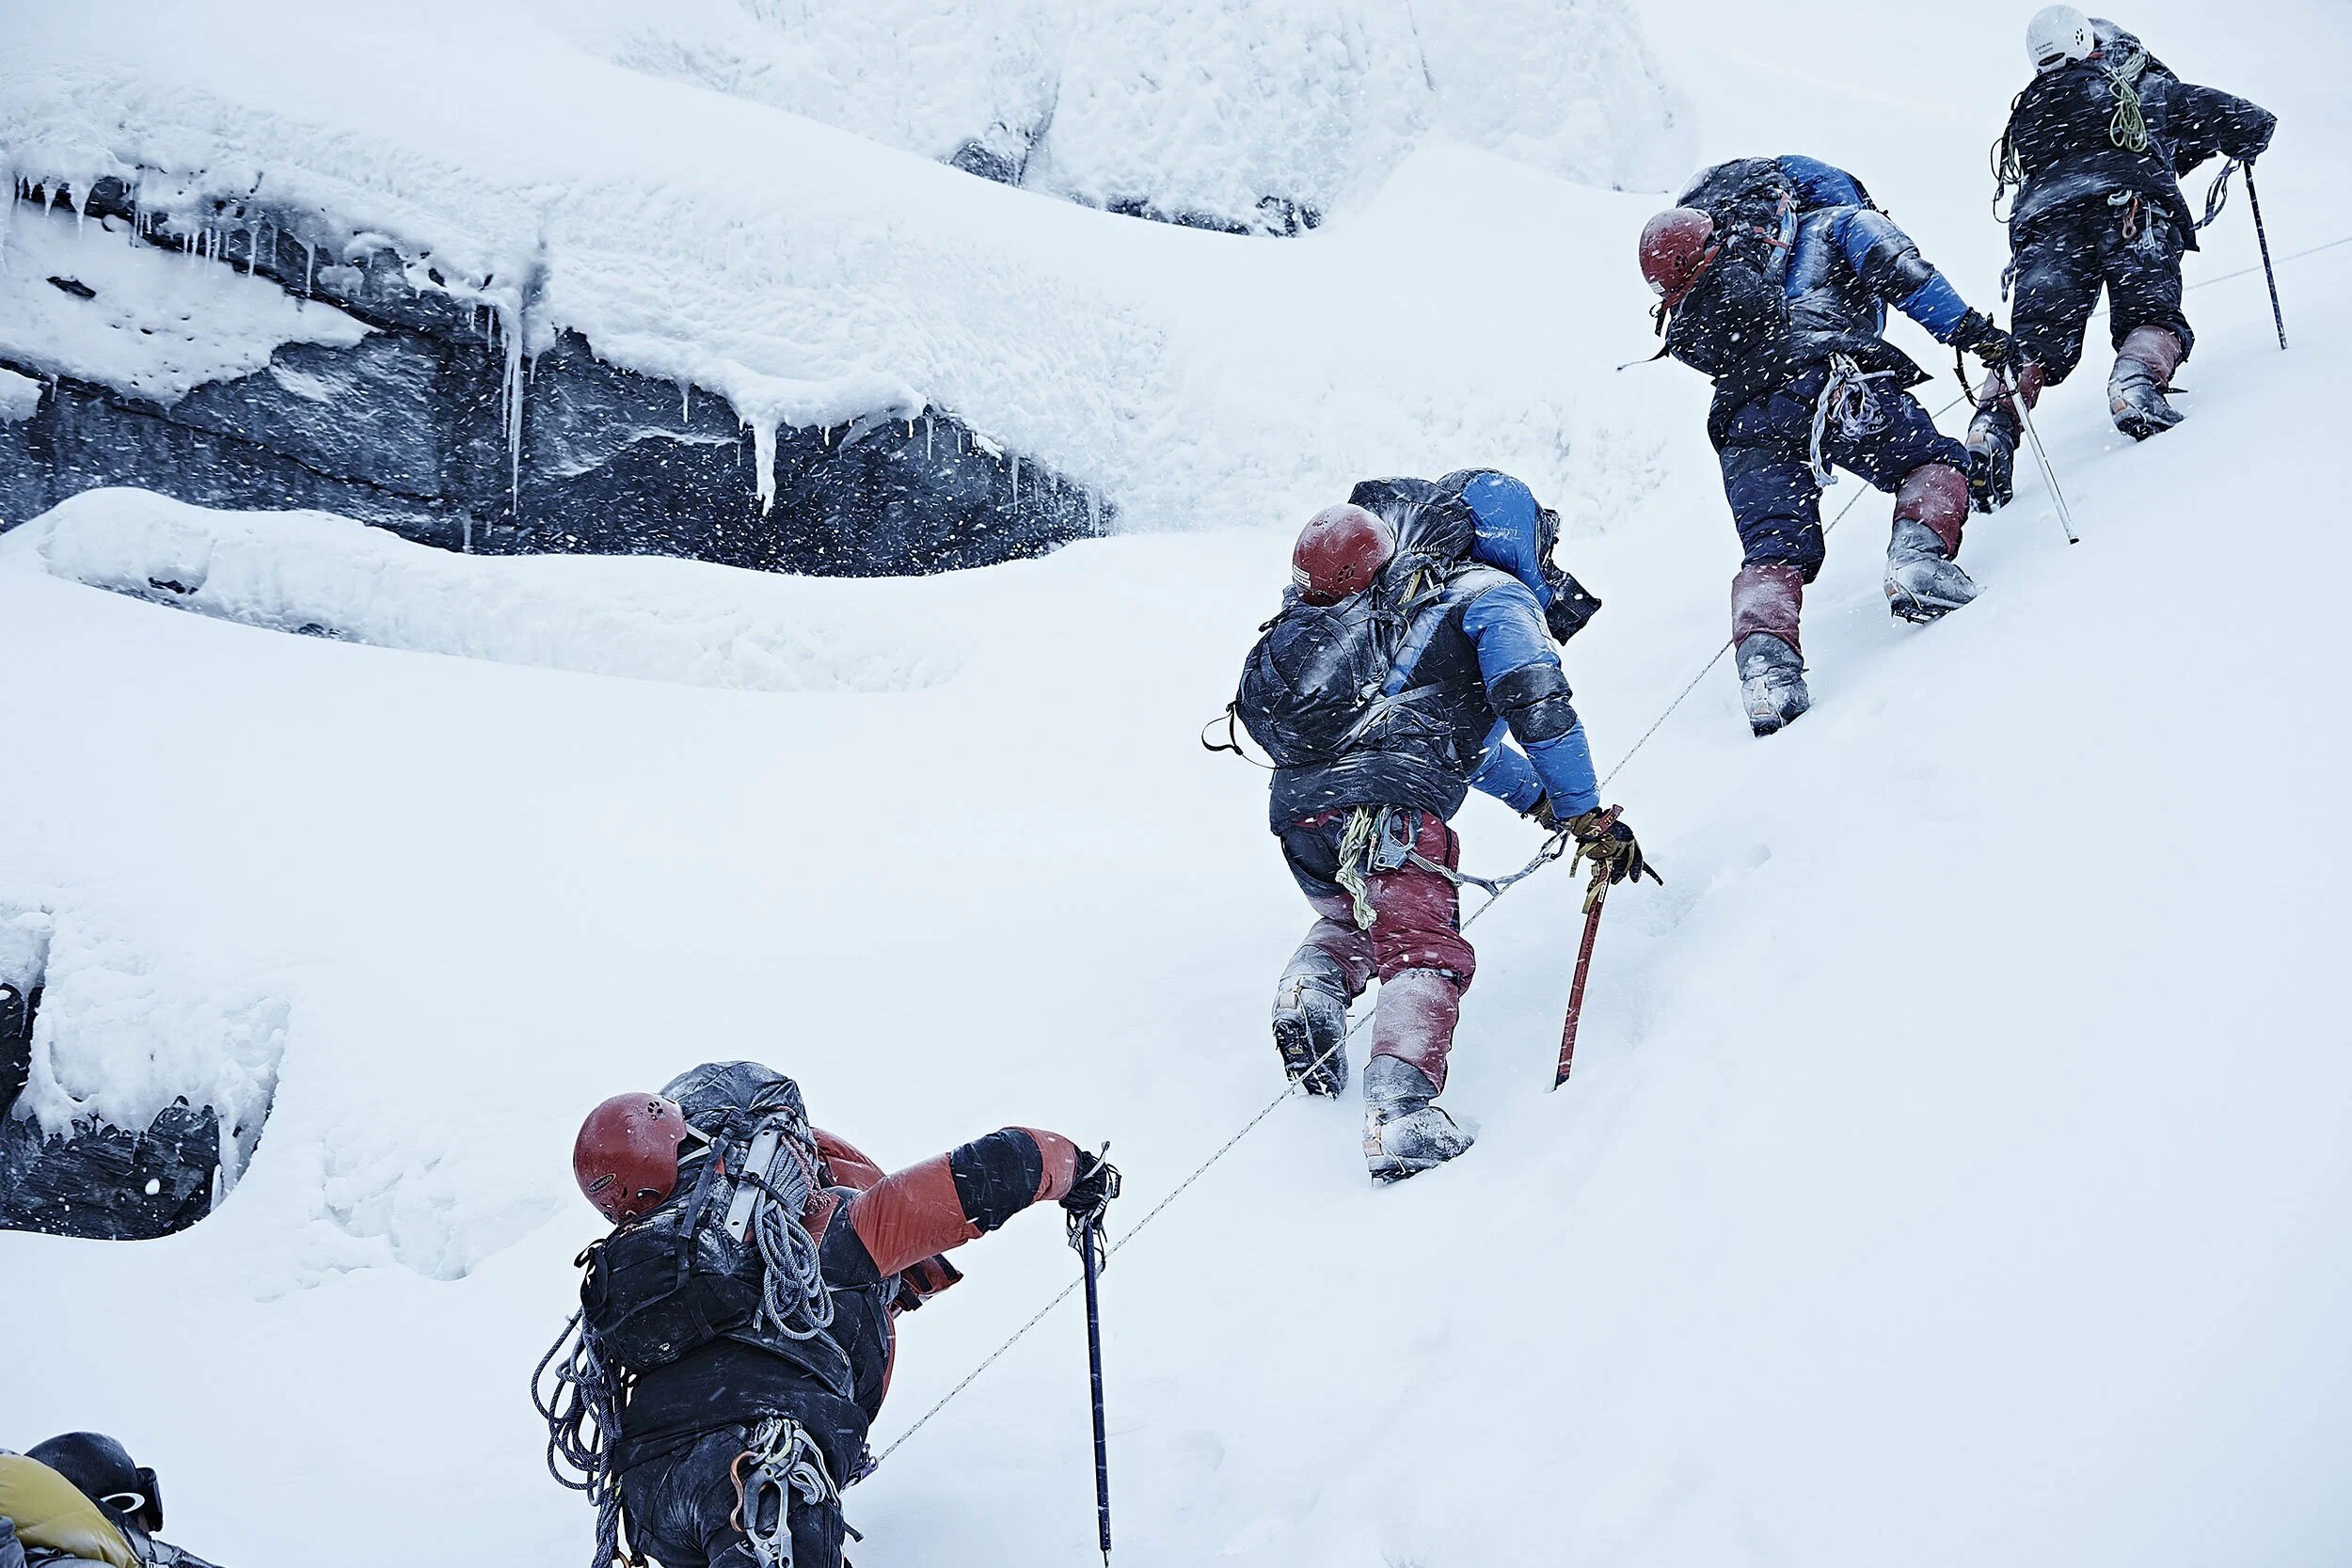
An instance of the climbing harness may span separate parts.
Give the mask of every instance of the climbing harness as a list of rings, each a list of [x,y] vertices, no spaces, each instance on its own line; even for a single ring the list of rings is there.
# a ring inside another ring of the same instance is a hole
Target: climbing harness
[[[1825,446],[1833,429],[1838,441],[1851,443],[1885,429],[1887,414],[1868,383],[1896,375],[1892,371],[1864,372],[1851,355],[1832,355],[1829,374],[1815,404],[1808,457],[1815,482],[1825,487],[1837,483]]]
[[[813,1508],[838,1502],[839,1493],[831,1477],[821,1449],[803,1426],[787,1417],[771,1415],[753,1431],[748,1448],[734,1461],[730,1472],[738,1500],[729,1523],[741,1532],[760,1568],[794,1568],[794,1552],[790,1537],[790,1514],[797,1502]]]

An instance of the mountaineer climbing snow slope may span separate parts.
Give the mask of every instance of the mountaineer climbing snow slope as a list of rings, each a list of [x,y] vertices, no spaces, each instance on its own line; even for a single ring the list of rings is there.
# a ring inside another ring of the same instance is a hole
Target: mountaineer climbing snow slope
[[[1206,531],[1120,534],[991,571],[908,581],[782,581],[668,561],[536,561],[501,661],[468,655],[451,576],[354,550],[405,616],[400,648],[284,633],[303,581],[254,566],[188,613],[101,590],[285,537],[334,550],[332,518],[221,519],[143,497],[93,493],[0,539],[0,924],[48,911],[40,1103],[164,1104],[190,1044],[174,988],[194,974],[282,1020],[268,1122],[226,1204],[181,1236],[127,1244],[0,1234],[8,1445],[95,1428],[171,1475],[173,1530],[235,1568],[396,1568],[433,1559],[578,1568],[588,1512],[547,1479],[525,1383],[601,1229],[565,1164],[586,1108],[694,1060],[776,1060],[885,1167],[1012,1122],[1108,1136],[1126,1179],[1115,1240],[1271,1098],[1266,971],[1298,938],[1298,894],[1266,847],[1264,778],[1196,746],[1284,576],[1297,523],[1364,474],[1496,465],[1562,511],[1561,558],[1608,606],[1562,655],[1604,778],[1723,641],[1723,582],[1738,563],[1693,375],[1612,370],[1647,346],[1632,240],[1665,193],[1579,187],[1493,155],[1430,144],[1363,204],[1300,240],[1239,241],[984,192],[1004,224],[1067,227],[1086,266],[1153,268],[1129,311],[1180,347],[1268,373],[1223,383],[1203,445],[1325,431],[1252,492],[1201,491]],[[1120,1564],[1444,1568],[2320,1563],[2352,1534],[2341,1477],[2352,1427],[2352,1054],[2343,1051],[2346,726],[2330,588],[2352,572],[2337,480],[2314,458],[2352,341],[2341,9],[2163,3],[2122,18],[2154,49],[2279,113],[2262,189],[2294,345],[2279,353],[2249,230],[2227,217],[2186,270],[2198,341],[2186,423],[2134,445],[2096,397],[2051,398],[2038,419],[2085,542],[2066,548],[2034,475],[1968,534],[1975,603],[1927,628],[1889,619],[1876,540],[1835,540],[1806,603],[1806,651],[1839,672],[1804,723],[1758,747],[1718,669],[1610,784],[1672,881],[1609,905],[1572,1084],[1549,1094],[1581,886],[1552,871],[1483,918],[1445,1098],[1476,1146],[1396,1189],[1368,1186],[1354,1107],[1292,1098],[1114,1257],[1101,1285]],[[1799,149],[1852,167],[1976,305],[2008,254],[1980,159],[2019,67],[2019,10],[1649,0],[1649,35],[1700,117],[1690,162]],[[859,1566],[1094,1560],[1086,1347],[1066,1302],[849,1495]],[[880,1450],[1074,1275],[1057,1226],[1032,1223],[973,1249],[964,1284],[904,1323]],[[791,667],[750,691],[686,681],[675,652],[530,668],[532,615],[651,616],[675,594],[712,606],[713,663],[748,639]],[[1536,412],[1380,461],[1349,433],[1411,429],[1420,384],[1504,388]],[[912,226],[938,171],[773,119],[774,137],[905,186]],[[1516,865],[1530,830],[1479,798],[1459,817],[1475,871]],[[597,111],[693,118],[691,95],[669,88]],[[1942,375],[1929,340],[1899,321],[1891,335]]]

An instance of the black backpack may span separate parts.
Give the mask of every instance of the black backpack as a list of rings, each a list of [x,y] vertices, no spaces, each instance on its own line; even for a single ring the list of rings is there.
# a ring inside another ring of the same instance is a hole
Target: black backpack
[[[1738,159],[1702,171],[1685,189],[1677,204],[1705,212],[1713,219],[1720,247],[1715,260],[1693,290],[1669,316],[1661,309],[1666,351],[1681,362],[1718,380],[1774,357],[1786,347],[1790,321],[1783,282],[1801,198],[1794,185],[1773,158]]]
[[[637,1372],[667,1365],[721,1338],[745,1339],[799,1363],[835,1392],[849,1398],[852,1376],[847,1354],[827,1332],[803,1338],[756,1333],[766,1271],[755,1241],[729,1229],[728,1217],[761,1148],[778,1148],[785,1136],[807,1139],[810,1132],[797,1086],[786,1076],[751,1063],[707,1064],[664,1087],[690,1123],[713,1140],[693,1164],[682,1169],[681,1186],[665,1203],[580,1254],[582,1325],[605,1365]],[[763,1145],[762,1133],[774,1133],[779,1145]]]
[[[1443,613],[1439,604],[1454,572],[1467,561],[1475,525],[1461,499],[1424,480],[1388,479],[1359,483],[1348,499],[1388,521],[1398,536],[1398,552],[1370,588],[1330,606],[1311,605],[1293,589],[1248,654],[1232,711],[1280,768],[1327,765],[1359,749],[1390,743],[1407,731],[1442,736],[1442,728],[1420,720],[1408,704],[1380,703],[1384,688],[1403,688],[1420,651],[1413,635],[1422,615]]]

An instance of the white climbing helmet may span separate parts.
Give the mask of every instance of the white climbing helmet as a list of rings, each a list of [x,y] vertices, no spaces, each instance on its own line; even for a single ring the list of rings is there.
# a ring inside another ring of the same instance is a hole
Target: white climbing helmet
[[[2090,57],[2098,45],[2091,20],[2080,9],[2067,5],[2051,5],[2037,12],[2028,24],[2026,41],[2027,56],[2038,71],[2046,71]]]

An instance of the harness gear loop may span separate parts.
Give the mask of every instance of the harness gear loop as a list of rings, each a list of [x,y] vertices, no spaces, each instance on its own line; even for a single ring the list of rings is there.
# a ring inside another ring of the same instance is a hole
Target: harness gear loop
[[[802,1424],[784,1416],[770,1416],[752,1433],[749,1446],[729,1466],[738,1499],[729,1523],[742,1534],[761,1568],[793,1568],[794,1555],[788,1522],[795,1494],[812,1507],[837,1500],[840,1495],[831,1477],[821,1449]]]
[[[2142,226],[2142,198],[2137,194],[2118,191],[2107,198],[2110,206],[2116,208],[2119,214],[2119,232],[2124,240],[2129,241],[2137,237]]]
[[[1378,815],[1385,815],[1366,806],[1353,807],[1339,850],[1339,862],[1334,879],[1352,898],[1355,924],[1359,930],[1370,930],[1377,915],[1370,900],[1367,880],[1369,853]]]
[[[1890,371],[1865,372],[1851,356],[1839,354],[1830,357],[1830,373],[1816,402],[1808,456],[1814,480],[1824,488],[1836,483],[1823,448],[1833,423],[1840,440],[1852,441],[1884,429],[1887,416],[1867,383],[1896,374]]]

